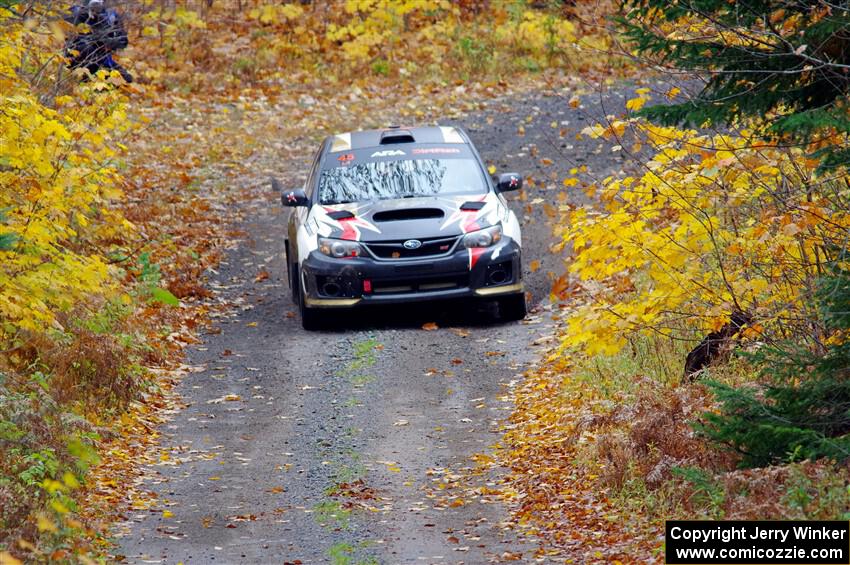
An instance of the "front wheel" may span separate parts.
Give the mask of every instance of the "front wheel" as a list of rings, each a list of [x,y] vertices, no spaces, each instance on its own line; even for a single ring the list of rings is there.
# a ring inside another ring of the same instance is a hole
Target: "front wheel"
[[[508,321],[516,321],[524,319],[527,313],[527,308],[526,304],[525,293],[520,293],[500,298],[498,302],[500,315],[503,320]]]
[[[298,265],[287,261],[289,282],[292,300],[295,304],[299,304],[301,300],[299,277],[299,270]]]
[[[316,331],[324,328],[324,313],[320,310],[312,308],[308,308],[306,304],[307,301],[303,291],[303,289],[299,294],[299,305],[302,327],[308,331]]]

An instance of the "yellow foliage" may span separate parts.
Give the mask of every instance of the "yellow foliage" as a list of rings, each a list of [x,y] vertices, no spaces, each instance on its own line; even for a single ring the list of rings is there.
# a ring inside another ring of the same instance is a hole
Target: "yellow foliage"
[[[304,13],[304,8],[297,4],[285,4],[281,5],[266,5],[250,10],[248,18],[260,21],[260,23],[268,25],[271,24],[278,24],[292,20],[296,20]]]
[[[533,53],[542,54],[548,49],[561,48],[576,41],[576,27],[569,21],[536,11],[528,10],[523,13],[521,22],[515,31],[507,26],[500,27],[499,31],[503,34],[511,34],[517,42]]]
[[[683,331],[719,329],[735,309],[750,312],[759,323],[759,336],[770,335],[806,317],[808,291],[836,244],[840,244],[850,228],[850,214],[836,204],[848,179],[841,175],[826,177],[815,174],[815,163],[800,149],[778,147],[746,135],[703,135],[695,131],[650,125],[636,119],[587,128],[583,133],[598,137],[620,137],[627,128],[634,128],[657,149],[640,179],[611,177],[602,182],[601,197],[605,208],[588,206],[564,213],[561,234],[574,250],[569,270],[577,277],[588,299],[573,311],[563,343],[590,353],[615,354],[633,333],[671,336]],[[636,110],[643,102],[631,104]]]
[[[74,97],[60,96],[47,105],[19,72],[24,58],[48,60],[53,54],[53,46],[32,41],[33,33],[28,33],[28,43],[23,40],[25,26],[0,8],[0,80],[3,110],[0,114],[0,198],[0,234],[11,238],[12,244],[0,253],[0,340],[23,330],[41,331],[54,324],[56,312],[72,308],[89,296],[103,293],[112,283],[102,241],[116,237],[125,224],[122,217],[109,209],[109,202],[120,195],[115,186],[116,173],[110,163],[116,154],[110,146],[112,132],[124,126],[123,97],[105,81],[97,80],[79,88]]]

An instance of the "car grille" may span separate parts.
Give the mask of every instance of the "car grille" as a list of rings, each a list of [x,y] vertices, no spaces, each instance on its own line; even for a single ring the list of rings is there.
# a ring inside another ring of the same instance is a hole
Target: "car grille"
[[[432,292],[462,288],[469,286],[469,277],[468,273],[461,273],[459,274],[451,274],[440,276],[427,277],[414,280],[409,278],[397,279],[379,279],[373,280],[373,294],[377,295],[384,294],[396,294],[418,292]]]
[[[418,240],[422,245],[416,249],[408,249],[404,246],[404,242],[408,240],[372,242],[364,244],[375,258],[388,260],[420,258],[425,257],[444,255],[451,253],[457,244],[459,236],[451,236],[453,237],[431,238],[426,238]]]

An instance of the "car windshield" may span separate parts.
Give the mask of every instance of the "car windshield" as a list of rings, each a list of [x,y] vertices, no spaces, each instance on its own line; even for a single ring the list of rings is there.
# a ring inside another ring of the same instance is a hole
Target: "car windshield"
[[[478,164],[472,159],[419,159],[385,160],[336,167],[323,171],[319,183],[319,199],[322,204],[330,204],[411,197],[456,194],[483,194],[488,191]]]

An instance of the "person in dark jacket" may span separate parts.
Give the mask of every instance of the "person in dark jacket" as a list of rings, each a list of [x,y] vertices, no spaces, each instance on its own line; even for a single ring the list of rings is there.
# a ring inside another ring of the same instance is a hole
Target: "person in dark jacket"
[[[85,68],[93,74],[102,69],[118,71],[127,83],[132,82],[132,75],[112,58],[113,53],[128,46],[128,38],[120,14],[113,9],[108,9],[102,0],[84,0],[85,4],[73,6],[66,21],[76,26],[86,24],[90,31],[76,35],[67,42],[66,53],[70,60],[69,65],[70,69]]]

